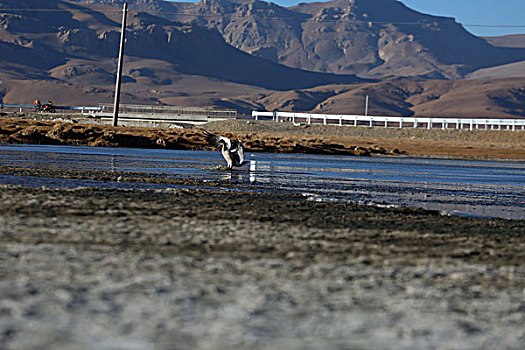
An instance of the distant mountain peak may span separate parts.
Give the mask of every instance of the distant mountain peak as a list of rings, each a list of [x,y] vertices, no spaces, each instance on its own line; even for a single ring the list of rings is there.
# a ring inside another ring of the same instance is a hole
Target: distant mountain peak
[[[479,68],[518,60],[525,55],[501,51],[492,47],[485,41],[471,35],[451,18],[426,15],[410,9],[397,0],[334,0],[325,2],[303,3],[286,8],[260,0],[202,0],[195,3],[170,2],[171,13],[167,12],[164,16],[182,22],[189,22],[218,30],[227,43],[250,54],[292,67],[308,70],[341,74],[357,74],[364,77],[403,76],[437,77],[455,79]],[[142,6],[138,0],[131,1],[136,6]]]

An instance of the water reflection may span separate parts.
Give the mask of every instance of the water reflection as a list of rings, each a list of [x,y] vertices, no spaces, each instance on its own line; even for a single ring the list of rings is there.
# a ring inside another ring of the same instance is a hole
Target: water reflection
[[[94,170],[143,173],[147,175],[162,174],[173,177],[183,176],[208,180],[221,180],[247,184],[263,190],[287,190],[302,193],[309,198],[317,200],[342,200],[360,203],[419,207],[446,211],[464,215],[492,216],[525,220],[525,162],[466,161],[407,158],[368,158],[341,156],[247,154],[248,164],[241,168],[229,171],[224,168],[224,162],[219,152],[99,148],[52,146],[0,146],[1,166],[12,167]],[[21,182],[27,186],[48,181],[48,187],[91,186],[125,188],[157,188],[174,187],[170,185],[139,184],[58,179],[32,178]],[[0,176],[0,183],[20,183],[20,177]]]

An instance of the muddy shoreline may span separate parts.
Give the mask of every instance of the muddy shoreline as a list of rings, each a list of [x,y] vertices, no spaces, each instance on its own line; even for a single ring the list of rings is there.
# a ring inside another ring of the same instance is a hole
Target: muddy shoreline
[[[102,190],[83,188],[74,190],[32,189],[3,186],[1,210],[4,216],[63,218],[64,223],[76,218],[86,220],[96,217],[97,221],[126,218],[132,228],[135,216],[151,224],[160,219],[156,227],[167,225],[175,235],[161,238],[161,232],[154,231],[147,241],[154,248],[169,246],[177,253],[195,249],[200,252],[246,256],[253,254],[257,257],[284,258],[291,252],[336,261],[349,261],[366,258],[369,263],[383,264],[386,259],[406,264],[421,258],[449,259],[456,258],[465,262],[480,262],[494,265],[525,266],[525,253],[523,246],[525,235],[525,221],[465,218],[446,216],[436,211],[408,208],[382,208],[342,203],[311,202],[301,195],[273,193],[269,194],[224,192],[220,190],[191,190],[179,189],[157,190]],[[202,245],[178,240],[175,229],[168,221],[172,216],[212,222],[219,221],[234,224],[239,221],[292,229],[300,227],[324,230],[322,236],[276,237],[274,242],[256,239],[258,232],[253,232],[244,246],[238,246],[234,239],[231,246],[222,241],[223,237],[203,241]],[[142,243],[125,240],[126,236],[107,236],[101,233],[94,236],[75,237],[75,243],[131,247]],[[62,237],[57,231],[57,235],[47,237],[43,235],[21,238],[25,242],[67,243],[70,239]],[[353,240],[360,240],[364,243],[375,243],[367,249],[368,253],[352,248]],[[359,230],[377,231],[372,237],[337,234]],[[228,214],[224,213],[221,203],[228,203]],[[302,246],[303,240],[313,239],[313,243]],[[15,237],[22,232],[13,231],[7,237]],[[393,232],[405,232],[397,237]],[[29,198],[19,202],[15,199]],[[315,247],[325,247],[318,251]]]
[[[312,202],[299,195],[283,193],[235,193],[217,189],[207,190],[170,189],[166,190],[33,189],[3,185],[0,190],[0,274],[0,341],[6,349],[53,348],[108,349],[165,349],[280,348],[284,349],[319,348],[403,349],[407,348],[489,348],[516,349],[524,346],[525,223],[521,221],[451,217],[436,212],[406,208],[381,208],[339,203]]]
[[[0,143],[29,144],[76,145],[108,147],[128,147],[191,150],[204,149],[211,149],[203,134],[204,130],[235,138],[242,140],[247,152],[294,153],[360,156],[407,156],[473,159],[504,159],[525,160],[525,139],[522,131],[442,130],[352,127],[342,127],[331,125],[295,125],[291,123],[276,123],[269,121],[230,120],[208,123],[202,126],[182,129],[111,126],[101,124],[94,118],[84,118],[80,121],[78,116],[70,115],[56,116],[52,117],[29,113],[9,118],[0,118]]]
[[[99,147],[124,147],[190,150],[208,150],[214,148],[206,140],[204,132],[206,126],[182,129],[135,127],[115,127],[96,123],[92,124],[69,121],[35,120],[26,117],[0,119],[0,143],[15,144],[39,144],[84,146]],[[235,132],[235,127],[220,133],[225,136],[242,140],[247,152],[292,153],[361,156],[380,155],[397,155],[405,153],[396,148],[389,150],[376,144],[369,146],[363,146],[351,143],[347,140],[333,140],[329,137],[316,137],[312,135],[289,135],[261,133],[257,132],[243,133]]]

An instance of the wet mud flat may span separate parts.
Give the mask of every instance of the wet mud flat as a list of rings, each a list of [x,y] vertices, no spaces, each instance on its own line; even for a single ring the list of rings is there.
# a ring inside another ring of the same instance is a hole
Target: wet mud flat
[[[277,349],[404,349],[408,348],[509,349],[525,347],[525,221],[452,217],[437,212],[406,208],[386,208],[311,201],[300,195],[281,192],[265,193],[225,191],[219,184],[211,189],[118,190],[82,188],[68,190],[6,186],[0,187],[0,343],[5,349],[56,348],[96,349]]]

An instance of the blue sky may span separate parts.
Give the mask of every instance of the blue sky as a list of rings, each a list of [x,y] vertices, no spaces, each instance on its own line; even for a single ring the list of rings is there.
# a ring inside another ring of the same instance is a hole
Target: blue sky
[[[476,24],[494,26],[502,25],[507,26],[515,26],[522,25],[518,28],[512,27],[488,27],[466,26],[467,30],[476,35],[483,36],[493,36],[511,34],[521,34],[525,33],[525,0],[501,0],[497,1],[493,0],[401,0],[404,4],[413,9],[424,13],[452,17],[456,18],[456,21],[463,24]],[[312,0],[274,0],[273,2],[282,6],[292,6],[300,2],[315,2]],[[179,0],[178,1],[195,2],[198,0]]]

